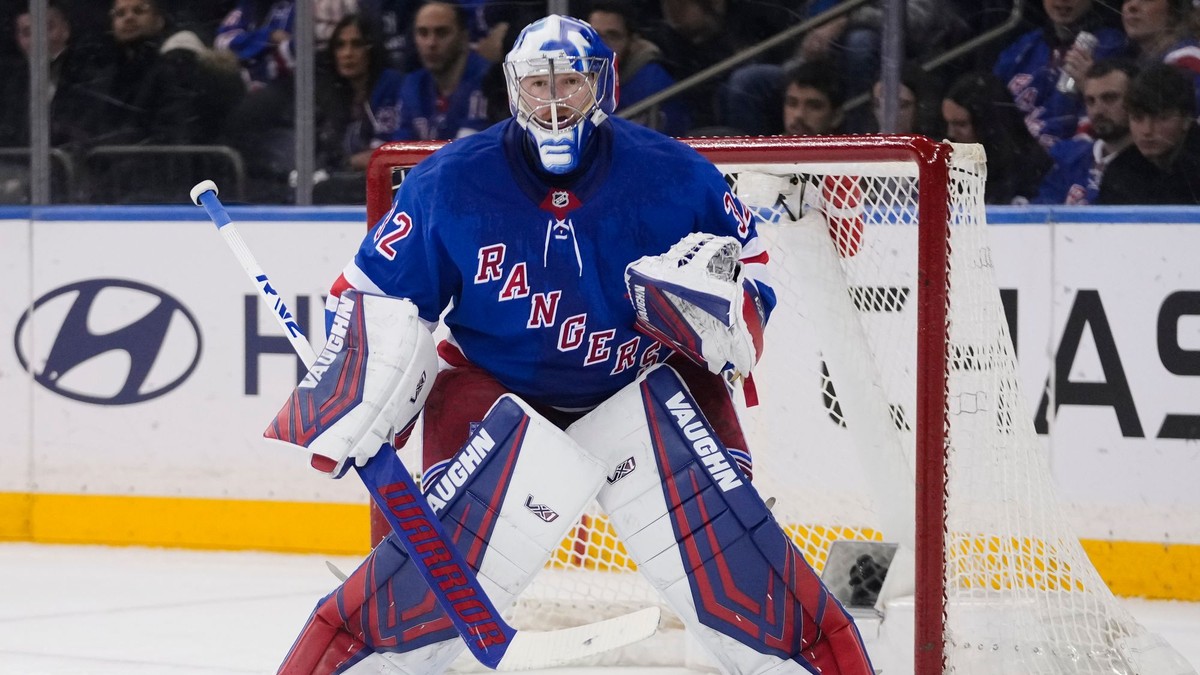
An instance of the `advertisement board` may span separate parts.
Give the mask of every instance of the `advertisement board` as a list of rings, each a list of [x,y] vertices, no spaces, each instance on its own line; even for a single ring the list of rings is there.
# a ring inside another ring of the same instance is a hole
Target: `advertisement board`
[[[0,538],[361,553],[366,547],[366,495],[357,481],[332,481],[311,470],[302,452],[260,438],[302,370],[232,253],[197,208],[101,208],[0,212],[0,267],[6,291],[0,303],[0,325],[8,345],[0,349]],[[1017,353],[1025,398],[1044,445],[1066,512],[1084,540],[1186,545],[1176,549],[1190,561],[1200,559],[1200,493],[1193,485],[1200,472],[1200,270],[1192,260],[1200,245],[1200,210],[1026,209],[990,211],[992,259]],[[317,348],[323,335],[324,293],[354,252],[364,230],[362,209],[246,209],[232,210],[243,237]],[[814,444],[839,433],[827,420],[800,420]],[[839,461],[831,457],[828,466],[810,467],[835,494]],[[820,358],[800,348],[790,358]]]

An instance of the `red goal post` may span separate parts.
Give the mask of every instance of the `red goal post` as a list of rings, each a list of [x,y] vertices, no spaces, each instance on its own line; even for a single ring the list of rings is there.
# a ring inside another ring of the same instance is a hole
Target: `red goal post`
[[[959,146],[915,136],[856,136],[700,138],[684,140],[724,171],[731,186],[761,217],[780,296],[756,377],[771,399],[745,419],[755,458],[755,484],[764,495],[779,497],[774,513],[814,567],[821,571],[836,540],[896,541],[911,553],[911,591],[915,633],[909,646],[915,673],[970,672],[1069,673],[1081,662],[1085,672],[1119,672],[1128,645],[1156,644],[1113,599],[1060,515],[1048,471],[1016,380],[1015,359],[992,273],[983,203],[985,166],[979,146]],[[637,587],[637,576],[601,512],[588,513],[543,574],[517,603],[513,626],[537,628],[589,612],[626,611],[656,599]],[[374,153],[367,174],[367,220],[373,225],[387,213],[401,173],[444,144],[437,142],[387,143]],[[829,233],[797,227],[800,213],[813,208],[825,212]],[[780,430],[802,424],[808,442],[791,443]],[[1028,626],[1008,627],[1014,607],[1028,608]],[[841,220],[853,220],[849,244]],[[820,396],[808,390],[820,378]],[[373,526],[376,540],[387,531]]]

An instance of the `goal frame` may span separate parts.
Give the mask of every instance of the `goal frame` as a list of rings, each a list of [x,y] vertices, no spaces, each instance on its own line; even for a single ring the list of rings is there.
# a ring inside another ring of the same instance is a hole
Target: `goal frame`
[[[852,164],[864,162],[910,162],[917,167],[919,205],[918,222],[915,451],[915,586],[914,675],[942,674],[945,662],[946,570],[945,533],[948,437],[948,327],[951,145],[914,135],[802,136],[702,138],[679,139],[716,164],[795,163]],[[374,150],[367,171],[366,219],[368,230],[383,218],[391,206],[394,169],[413,166],[447,143],[443,141],[389,142]],[[388,529],[372,508],[372,544],[379,542]]]

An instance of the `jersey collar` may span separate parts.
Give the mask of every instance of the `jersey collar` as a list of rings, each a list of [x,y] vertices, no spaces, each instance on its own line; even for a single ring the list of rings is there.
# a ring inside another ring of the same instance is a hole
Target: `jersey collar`
[[[539,169],[534,158],[529,154],[527,144],[528,134],[511,118],[504,131],[502,143],[507,160],[513,171],[514,178],[522,192],[529,200],[540,207],[545,201],[549,192],[554,189],[568,189],[581,203],[585,203],[606,183],[612,164],[613,133],[610,123],[602,123],[597,127],[587,148],[579,169],[569,174],[557,175]]]

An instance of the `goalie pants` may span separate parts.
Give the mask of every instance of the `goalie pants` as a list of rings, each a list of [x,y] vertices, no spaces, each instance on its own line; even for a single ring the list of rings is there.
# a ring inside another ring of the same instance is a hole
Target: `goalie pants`
[[[424,409],[423,456],[423,484],[429,484],[441,471],[443,466],[467,440],[472,424],[477,423],[500,396],[510,392],[492,376],[466,359],[455,347],[443,341],[438,348],[439,355],[451,368],[440,372],[433,385]],[[681,376],[720,440],[730,451],[744,474],[752,478],[751,456],[732,400],[723,379],[679,354],[672,354],[665,362]],[[584,416],[589,411],[565,412],[555,408],[530,404],[548,420],[563,429]],[[387,525],[383,522],[380,537],[387,532]]]

